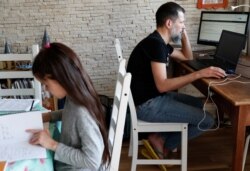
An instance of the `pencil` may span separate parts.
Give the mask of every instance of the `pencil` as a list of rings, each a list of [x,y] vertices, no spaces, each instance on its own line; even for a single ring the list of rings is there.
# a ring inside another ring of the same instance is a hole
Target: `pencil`
[[[34,104],[34,101],[33,99],[30,110],[31,112]]]

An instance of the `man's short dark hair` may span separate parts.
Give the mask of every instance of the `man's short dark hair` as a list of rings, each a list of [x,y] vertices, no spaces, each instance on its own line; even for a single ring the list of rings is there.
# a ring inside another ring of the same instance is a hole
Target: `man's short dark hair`
[[[156,23],[157,27],[160,27],[164,25],[166,20],[168,19],[175,20],[178,18],[178,12],[182,12],[185,13],[184,7],[183,9],[180,5],[173,2],[168,2],[164,4],[159,7],[156,13]]]

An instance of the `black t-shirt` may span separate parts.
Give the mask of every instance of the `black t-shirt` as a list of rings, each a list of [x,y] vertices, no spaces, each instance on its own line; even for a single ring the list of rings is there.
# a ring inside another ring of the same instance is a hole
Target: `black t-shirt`
[[[131,54],[129,59],[127,68],[127,72],[130,72],[132,75],[131,90],[133,95],[134,101],[136,106],[141,104],[154,97],[161,95],[161,94],[157,89],[153,78],[151,66],[151,61],[153,61],[163,63],[167,63],[169,59],[168,60],[169,56],[173,51],[173,47],[168,44],[166,44],[160,35],[157,31],[154,31],[154,32],[140,42],[134,49]]]

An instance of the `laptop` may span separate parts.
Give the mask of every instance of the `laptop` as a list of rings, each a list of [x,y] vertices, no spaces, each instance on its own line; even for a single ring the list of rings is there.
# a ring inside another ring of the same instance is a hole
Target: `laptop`
[[[243,49],[244,49],[246,42],[246,35],[239,33],[234,32],[225,30],[222,30],[218,46],[217,47],[214,56],[213,56],[209,58],[200,58],[192,60],[185,61],[190,67],[196,70],[199,70],[210,66],[214,66],[222,68],[226,73],[230,74],[235,73],[235,72],[239,58]]]

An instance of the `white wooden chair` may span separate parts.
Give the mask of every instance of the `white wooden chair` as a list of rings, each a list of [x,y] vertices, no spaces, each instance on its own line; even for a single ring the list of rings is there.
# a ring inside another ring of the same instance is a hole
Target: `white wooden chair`
[[[113,107],[111,116],[109,132],[108,137],[109,141],[109,145],[111,156],[111,161],[109,167],[109,171],[118,171],[121,152],[122,144],[124,129],[126,114],[128,103],[129,94],[131,78],[131,74],[129,73],[124,72],[123,68],[125,67],[126,60],[125,62],[125,59],[120,62],[119,67],[116,84],[114,98]]]
[[[188,136],[187,132],[188,128],[188,124],[186,123],[155,123],[145,122],[137,119],[136,109],[134,103],[131,91],[130,90],[129,102],[129,106],[131,117],[131,133],[129,149],[129,156],[133,155],[132,156],[132,162],[131,171],[136,171],[137,164],[138,165],[170,165],[181,165],[181,171],[187,171],[187,152]],[[163,160],[155,159],[139,159],[138,156],[138,147],[141,143],[142,144],[139,140],[139,133],[146,133],[153,132],[181,132],[182,141],[181,144],[181,158],[179,159],[161,159]],[[115,41],[115,45],[117,53],[118,59],[120,62],[122,59],[122,54],[120,42],[117,38]],[[126,72],[126,69],[124,65],[123,71],[124,72]]]
[[[39,81],[35,79],[33,75],[31,70],[24,70],[16,69],[16,68],[12,70],[8,70],[4,69],[0,70],[0,79],[4,79],[8,80],[13,79],[25,79],[23,78],[29,79],[33,79],[34,86],[31,88],[27,88],[20,86],[20,88],[16,89],[9,87],[5,88],[7,89],[1,89],[0,87],[0,99],[1,97],[12,96],[32,96],[40,101],[40,103],[42,102],[42,98],[41,85]],[[37,45],[33,45],[32,48],[32,53],[28,54],[0,54],[0,61],[8,62],[13,61],[17,62],[17,63],[21,61],[29,61],[30,65],[33,61],[34,57],[38,54],[39,50],[39,46]]]
[[[248,135],[245,142],[245,146],[243,156],[242,170],[243,171],[244,171],[246,159],[247,157],[248,148],[250,139],[250,135]]]
[[[129,106],[131,115],[132,127],[132,137],[130,137],[130,140],[129,153],[133,152],[132,153],[132,162],[131,171],[136,171],[137,164],[138,165],[181,165],[181,171],[187,171],[187,148],[188,140],[187,136],[188,124],[186,123],[157,123],[145,122],[137,119],[136,109],[135,108],[132,96],[131,94],[129,97]],[[154,159],[139,159],[138,156],[138,149],[139,141],[138,139],[139,133],[145,133],[145,132],[149,133],[150,132],[181,132],[182,141],[181,142],[181,158],[179,159],[164,159],[160,160]]]

